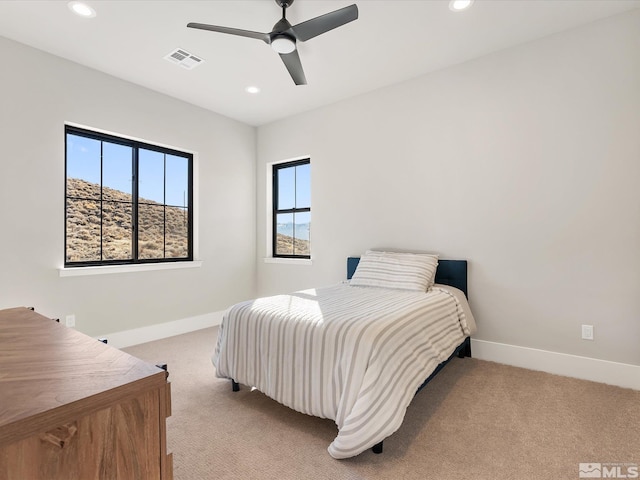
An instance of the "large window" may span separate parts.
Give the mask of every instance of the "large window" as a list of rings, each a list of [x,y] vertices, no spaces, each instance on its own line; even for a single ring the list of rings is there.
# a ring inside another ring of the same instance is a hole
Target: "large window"
[[[273,165],[273,257],[310,258],[311,197],[310,192],[310,159],[296,161]]]
[[[193,259],[192,199],[193,156],[186,153],[70,126],[65,126],[66,153],[65,220],[65,266],[79,266],[180,261]]]

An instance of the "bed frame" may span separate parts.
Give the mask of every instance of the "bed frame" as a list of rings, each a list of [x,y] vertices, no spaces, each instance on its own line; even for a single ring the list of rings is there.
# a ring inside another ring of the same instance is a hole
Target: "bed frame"
[[[467,284],[467,260],[445,260],[439,259],[435,277],[435,283],[451,286],[460,289],[468,299]],[[471,357],[471,348],[470,337],[466,337],[464,341],[459,345],[451,356],[445,361],[439,364],[429,376],[421,385],[416,392],[416,394],[422,390],[442,369],[447,364],[456,356],[460,358]],[[359,257],[347,257],[347,279],[351,279],[361,258]],[[383,440],[372,447],[372,452],[378,454],[383,452]]]
[[[452,286],[459,289],[468,297],[467,292],[467,260],[443,260],[439,259],[434,283],[437,283]],[[426,386],[442,369],[447,364],[456,356],[460,358],[471,357],[471,348],[470,337],[466,337],[464,341],[459,345],[451,356],[445,361],[439,364],[435,369],[421,385],[416,392],[416,394]],[[347,257],[347,279],[351,279],[361,258],[359,257]],[[383,440],[372,447],[372,451],[376,454],[382,453],[383,449]],[[231,381],[233,391],[239,391],[239,385],[233,378]]]

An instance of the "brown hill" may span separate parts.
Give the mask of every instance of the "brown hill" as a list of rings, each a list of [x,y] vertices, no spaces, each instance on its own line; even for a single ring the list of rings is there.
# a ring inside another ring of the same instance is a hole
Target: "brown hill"
[[[295,248],[295,255],[310,255],[310,242],[307,240],[298,239],[278,233],[276,237],[277,247],[276,251],[280,254],[286,255],[290,255],[294,254],[294,246]]]
[[[123,192],[104,187],[102,193],[102,223],[100,208],[100,185],[79,179],[71,178],[67,180],[67,248],[66,257],[68,262],[83,261],[100,261],[100,231],[102,227],[102,260],[126,260],[132,258],[132,216],[131,195]],[[144,259],[173,258],[185,258],[188,254],[188,218],[186,209],[175,207],[164,207],[156,202],[140,198],[139,215],[139,258]]]
[[[100,232],[101,226],[103,239],[102,250],[103,260],[127,260],[132,258],[132,218],[131,195],[114,189],[103,187],[102,216],[102,224],[100,214],[100,185],[71,177],[67,182],[67,248],[66,257],[68,262],[93,261],[100,261]],[[188,218],[186,209],[175,207],[164,207],[156,202],[140,198],[139,217],[139,259],[186,258],[188,254]],[[293,254],[295,241],[295,254],[309,255],[310,246],[308,241],[277,234],[277,251],[281,254]],[[166,234],[166,248],[163,248],[163,238]]]

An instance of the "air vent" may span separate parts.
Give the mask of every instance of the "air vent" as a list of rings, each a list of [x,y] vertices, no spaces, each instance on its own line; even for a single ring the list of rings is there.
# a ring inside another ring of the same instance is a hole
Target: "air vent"
[[[181,48],[177,48],[163,58],[186,69],[192,69],[204,62],[204,60],[192,54]]]

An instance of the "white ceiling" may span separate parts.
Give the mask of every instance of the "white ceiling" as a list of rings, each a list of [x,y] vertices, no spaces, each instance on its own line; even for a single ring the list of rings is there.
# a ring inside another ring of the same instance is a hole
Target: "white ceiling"
[[[456,14],[448,8],[449,0],[297,0],[287,11],[288,21],[295,24],[354,3],[358,5],[360,19],[297,45],[308,82],[307,86],[295,86],[276,52],[259,40],[185,28],[188,22],[206,23],[269,33],[282,12],[273,0],[156,1],[152,0],[86,0],[97,12],[96,18],[84,19],[71,13],[65,1],[0,0],[0,35],[208,109],[251,125],[259,125],[296,114],[541,37],[640,7],[640,0],[477,0],[469,10]],[[162,59],[178,46],[206,61],[193,70],[187,70]],[[261,92],[254,96],[244,90],[250,85],[260,86]]]

